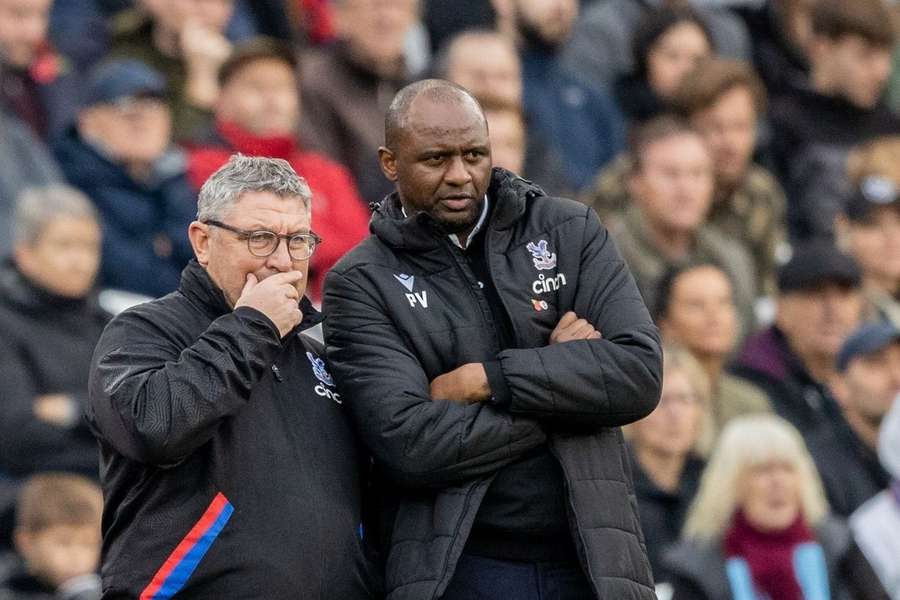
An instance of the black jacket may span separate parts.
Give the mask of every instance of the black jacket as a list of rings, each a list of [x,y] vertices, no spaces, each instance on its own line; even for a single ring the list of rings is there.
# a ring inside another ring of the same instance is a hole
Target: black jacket
[[[33,284],[8,261],[0,267],[0,337],[2,344],[0,355],[0,470],[17,477],[25,477],[35,472],[52,470],[75,472],[97,479],[99,466],[96,442],[82,417],[83,410],[87,403],[88,381],[91,354],[110,316],[98,306],[92,296],[82,299],[69,299],[55,295]],[[37,418],[34,410],[35,398],[47,394],[66,394],[72,399],[72,419],[69,425],[57,425]]]
[[[560,462],[568,488],[567,511],[580,561],[599,598],[631,600],[655,598],[637,515],[633,486],[619,426],[645,416],[657,405],[660,386],[660,351],[658,335],[631,276],[593,210],[575,202],[545,197],[541,189],[500,169],[494,169],[489,195],[495,205],[485,231],[489,272],[511,322],[516,348],[500,352],[491,310],[464,255],[424,212],[404,220],[395,194],[375,211],[371,227],[374,234],[345,256],[326,277],[324,304],[329,358],[359,431],[376,458],[382,487],[380,538],[385,548],[387,598],[424,600],[440,597],[449,582],[484,494],[498,470],[545,443]],[[499,402],[470,405],[430,400],[429,381],[467,362],[499,363],[503,385],[493,391]],[[569,309],[590,320],[604,337],[547,346],[549,333]]]
[[[852,513],[864,503],[890,485],[891,477],[882,465],[876,451],[865,444],[855,433],[843,417],[839,417],[833,425],[820,425],[808,438],[809,451],[814,459],[823,483],[832,512],[848,519]]]
[[[830,586],[830,599],[835,600],[889,600],[870,565],[852,539],[850,531],[844,521],[834,518],[827,518],[815,528],[816,540],[824,551]],[[712,543],[703,543],[691,540],[683,540],[667,552],[664,559],[667,569],[673,574],[674,600],[732,600],[733,596],[726,571],[725,559],[719,545]]]
[[[101,444],[104,497],[102,568],[104,599],[135,598],[149,587],[164,581],[172,569],[190,577],[178,596],[209,599],[359,599],[372,597],[360,534],[361,511],[359,466],[353,435],[322,358],[322,348],[299,331],[318,320],[309,302],[303,302],[304,323],[281,341],[274,324],[259,311],[245,307],[232,311],[203,268],[193,261],[185,268],[179,290],[158,300],[137,306],[117,316],[106,330],[95,352],[91,375],[90,419]],[[199,565],[190,573],[191,554],[184,560],[164,564],[178,547],[200,553]]]

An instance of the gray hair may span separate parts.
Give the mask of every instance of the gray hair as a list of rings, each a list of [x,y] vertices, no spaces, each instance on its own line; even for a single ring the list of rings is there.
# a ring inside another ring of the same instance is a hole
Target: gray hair
[[[273,193],[282,198],[300,198],[305,208],[309,209],[312,196],[308,183],[297,174],[286,160],[272,158],[247,156],[240,154],[233,154],[225,165],[220,168],[203,184],[198,197],[197,221],[221,220],[225,214],[244,193],[250,191],[264,191]]]
[[[32,245],[36,243],[47,226],[53,221],[60,218],[87,219],[97,223],[99,218],[96,209],[90,200],[79,190],[69,186],[60,184],[38,187],[30,187],[23,190],[18,197],[12,225],[13,241],[15,245]]]

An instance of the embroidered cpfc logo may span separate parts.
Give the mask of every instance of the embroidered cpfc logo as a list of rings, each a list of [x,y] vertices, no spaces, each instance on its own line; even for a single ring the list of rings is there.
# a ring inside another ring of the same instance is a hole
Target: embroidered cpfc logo
[[[424,308],[428,308],[427,292],[424,290],[420,292],[414,292],[415,276],[401,273],[402,274],[394,274],[394,278],[409,292],[405,295],[411,307],[415,307],[418,305]]]
[[[548,242],[542,238],[537,244],[532,242],[528,243],[526,247],[532,256],[534,265],[537,270],[549,270],[555,268],[557,263],[556,258],[556,254],[550,251]]]
[[[415,277],[412,275],[404,274],[394,274],[395,279],[403,285],[409,292],[413,292]]]
[[[314,376],[321,382],[314,387],[316,394],[330,399],[339,404],[343,403],[339,393],[327,388],[335,386],[332,376],[326,370],[324,360],[311,353],[307,351],[306,355],[312,366]]]

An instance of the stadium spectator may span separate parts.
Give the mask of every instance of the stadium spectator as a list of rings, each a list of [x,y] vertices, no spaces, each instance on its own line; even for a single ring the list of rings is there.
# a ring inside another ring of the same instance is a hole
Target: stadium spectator
[[[90,357],[109,316],[97,306],[92,290],[100,259],[101,235],[95,210],[89,200],[76,190],[61,186],[30,189],[23,193],[15,215],[13,257],[0,268],[0,335],[5,343],[0,358],[0,470],[20,478],[35,472],[48,470],[71,471],[98,479],[97,447],[81,415],[86,405]]]
[[[732,368],[733,373],[748,380],[766,392],[776,412],[806,435],[821,424],[833,424],[838,417],[838,406],[827,387],[835,372],[835,362],[839,349],[846,339],[860,324],[863,302],[860,271],[854,260],[823,240],[802,245],[796,249],[790,261],[779,270],[775,323],[747,339]]]
[[[771,108],[773,160],[788,197],[788,226],[791,239],[803,240],[818,236],[831,237],[834,220],[850,190],[844,166],[851,148],[879,136],[900,133],[900,120],[881,101],[890,70],[892,48],[896,39],[892,15],[882,0],[816,0],[812,12],[813,35],[810,44],[811,71],[809,88],[798,90],[775,101]]]
[[[40,139],[35,136],[28,126],[13,115],[0,108],[0,259],[7,257],[12,249],[12,219],[18,197],[25,188],[61,182],[63,178],[54,159]]]
[[[841,416],[829,425],[821,426],[809,436],[809,447],[818,467],[832,511],[846,518],[867,500],[888,487],[891,478],[877,457],[878,437],[882,422],[900,391],[900,330],[887,323],[871,323],[863,326],[848,337],[837,356],[837,373],[830,383],[830,387],[841,408]]]
[[[222,68],[220,75],[221,95],[216,105],[214,129],[194,142],[190,149],[189,175],[195,189],[199,190],[203,183],[236,152],[252,156],[265,156],[287,160],[298,174],[306,180],[313,194],[312,215],[318,233],[325,240],[311,261],[307,293],[316,303],[321,297],[321,286],[325,273],[347,251],[367,235],[370,214],[359,196],[352,178],[346,169],[322,155],[307,150],[301,146],[297,133],[301,118],[295,56],[289,47],[270,39],[259,39],[237,45],[232,55]]]
[[[361,536],[361,457],[337,392],[320,344],[303,332],[322,319],[304,296],[308,263],[318,241],[310,226],[311,191],[285,160],[236,155],[205,183],[198,198],[198,220],[190,223],[190,237],[196,256],[184,270],[178,292],[117,314],[99,340],[91,367],[89,419],[100,444],[102,481],[105,496],[103,569],[105,593],[113,597],[261,598],[279,600],[314,597],[359,600],[375,597]]]
[[[186,177],[187,161],[185,155],[171,144],[171,119],[169,110],[163,99],[165,83],[160,75],[142,63],[130,60],[117,60],[98,66],[91,75],[77,122],[55,146],[57,159],[68,180],[86,194],[97,205],[104,234],[100,285],[156,297],[174,291],[178,284],[181,270],[193,254],[185,232],[196,210],[196,197]]]
[[[738,13],[743,17],[751,38],[753,50],[753,63],[766,87],[770,99],[774,100],[809,86],[809,46],[812,35],[812,10],[815,0],[770,0],[755,5],[751,4],[738,8]]]
[[[560,53],[568,39],[579,10],[578,0],[512,0],[511,6],[516,28],[515,37],[519,49],[522,65],[524,111],[531,135],[537,135],[561,156],[571,188],[580,191],[589,184],[595,173],[615,156],[625,143],[622,117],[612,97],[604,90],[585,85],[560,64]]]
[[[850,518],[850,524],[857,543],[893,600],[900,598],[900,563],[896,558],[900,553],[900,397],[897,397],[880,430],[878,452],[882,465],[892,476],[891,487],[881,492],[858,509]]]
[[[725,368],[738,342],[739,325],[733,295],[733,286],[726,272],[716,264],[709,262],[696,262],[676,266],[667,271],[660,280],[654,317],[661,330],[665,341],[681,345],[688,350],[704,369],[710,396],[709,410],[718,431],[731,419],[742,414],[772,411],[766,394],[750,383],[727,372]]]
[[[848,173],[853,189],[842,214],[837,217],[835,224],[836,240],[841,247],[856,258],[863,272],[864,292],[867,301],[866,318],[887,320],[900,328],[900,192],[900,137],[879,138],[852,152],[848,161]]]
[[[96,484],[82,477],[70,474],[48,473],[32,477],[22,487],[17,504],[15,546],[19,556],[5,580],[0,580],[0,600],[100,600],[101,584],[97,572],[101,547],[100,527],[103,498]]]
[[[646,13],[637,25],[632,42],[634,69],[615,81],[615,90],[618,104],[633,125],[641,123],[665,111],[672,97],[680,85],[683,78],[702,60],[710,57],[715,52],[711,36],[699,14],[687,5],[677,4],[667,4]]]
[[[648,306],[657,305],[656,290],[660,279],[669,267],[685,262],[711,260],[726,268],[734,285],[734,295],[743,332],[750,331],[754,322],[755,274],[749,254],[737,240],[731,240],[705,221],[711,205],[714,186],[712,158],[701,136],[686,123],[676,117],[662,116],[648,122],[635,133],[633,147],[633,165],[629,180],[629,207],[609,223],[610,231],[637,281],[640,290]]]
[[[865,557],[853,542],[845,522],[829,515],[820,480],[801,436],[785,420],[769,415],[753,415],[735,419],[725,429],[703,475],[698,493],[688,515],[682,541],[666,555],[665,562],[673,576],[674,598],[680,600],[735,600],[764,597],[782,600],[810,598],[852,598],[856,600],[888,600]]]
[[[515,45],[508,37],[497,32],[484,30],[472,30],[459,33],[437,54],[434,75],[458,84],[470,91],[481,104],[488,119],[494,164],[512,171],[531,180],[541,182],[541,187],[551,194],[561,196],[570,195],[573,190],[558,150],[544,142],[528,125],[523,115],[521,66]]]
[[[757,273],[757,289],[760,294],[774,293],[774,282],[778,259],[783,253],[786,235],[784,226],[785,200],[781,187],[767,170],[753,162],[759,120],[765,113],[765,93],[757,76],[746,63],[714,58],[703,61],[686,75],[671,99],[672,108],[691,123],[704,138],[712,154],[715,171],[715,189],[713,202],[707,220],[728,236],[741,242],[751,253]],[[628,174],[631,167],[628,156],[618,159],[599,174],[592,190],[582,198],[603,216],[625,209],[628,203]]]
[[[173,135],[177,141],[189,139],[208,126],[212,117],[211,112],[219,93],[218,74],[220,67],[231,52],[231,43],[223,34],[234,11],[234,0],[138,0],[133,9],[118,14],[113,21],[110,54],[114,58],[139,60],[162,74],[167,82],[165,99],[172,113]]]
[[[618,78],[634,70],[633,38],[637,25],[648,12],[666,4],[672,4],[667,0],[608,0],[589,4],[575,26],[572,38],[563,55],[564,64],[589,84],[596,87],[611,87]],[[751,51],[751,45],[744,23],[729,9],[718,2],[706,0],[692,0],[688,3],[702,16],[717,52],[730,58],[749,59]]]
[[[411,76],[404,54],[404,45],[408,34],[416,24],[419,6],[419,0],[395,0],[389,3],[378,0],[334,0],[333,5],[337,42],[333,46],[313,50],[305,54],[301,63],[301,97],[304,110],[310,117],[301,122],[301,138],[314,149],[321,151],[349,169],[365,202],[379,202],[392,190],[380,173],[376,151],[383,141],[383,124],[384,112],[393,96]]]
[[[642,531],[656,584],[668,581],[669,577],[662,562],[663,551],[678,540],[688,508],[696,493],[705,462],[703,457],[709,448],[711,430],[709,385],[707,377],[700,366],[687,351],[674,346],[665,346],[663,356],[663,382],[660,403],[650,415],[630,425],[626,429]]]
[[[0,0],[0,102],[5,110],[10,111],[30,126],[35,135],[45,141],[56,137],[71,123],[77,108],[78,78],[72,64],[53,47],[48,38],[48,24],[52,0]]]

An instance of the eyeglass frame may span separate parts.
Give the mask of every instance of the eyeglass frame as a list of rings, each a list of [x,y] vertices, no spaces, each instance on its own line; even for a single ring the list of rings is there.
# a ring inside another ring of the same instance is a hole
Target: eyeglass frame
[[[285,241],[287,250],[290,258],[295,261],[307,260],[312,257],[318,247],[324,240],[317,234],[313,230],[306,233],[297,233],[289,235],[285,234],[278,234],[267,229],[246,230],[235,227],[216,220],[208,219],[201,222],[207,225],[223,229],[238,234],[240,240],[242,237],[247,243],[247,247],[250,254],[258,258],[267,258],[276,252],[280,246],[281,240]],[[251,248],[250,241],[251,237],[255,234],[264,234],[273,234],[276,238],[276,243],[272,250],[267,254],[262,255],[258,254]],[[301,236],[309,238],[314,242],[308,256],[301,258],[296,258],[292,253],[290,246],[290,240]]]

